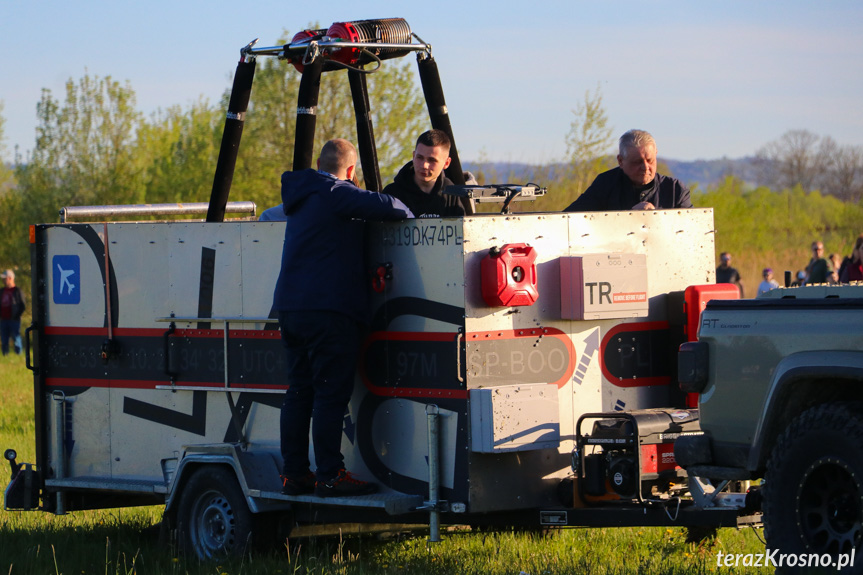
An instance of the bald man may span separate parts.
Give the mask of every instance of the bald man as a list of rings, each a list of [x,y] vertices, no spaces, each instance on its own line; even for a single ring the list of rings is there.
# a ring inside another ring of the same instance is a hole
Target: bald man
[[[317,168],[284,173],[282,177],[282,202],[287,220],[280,273],[275,290],[273,309],[277,310],[287,362],[287,389],[281,412],[281,447],[283,459],[283,493],[290,495],[315,494],[322,497],[363,495],[374,492],[378,485],[358,479],[346,471],[341,451],[343,418],[353,390],[362,326],[368,322],[369,307],[367,279],[363,253],[365,220],[398,220],[413,217],[409,209],[400,201],[388,195],[362,190],[355,185],[357,155],[354,146],[345,139],[333,139],[322,147]],[[316,465],[315,473],[310,470],[309,449],[310,424]]]

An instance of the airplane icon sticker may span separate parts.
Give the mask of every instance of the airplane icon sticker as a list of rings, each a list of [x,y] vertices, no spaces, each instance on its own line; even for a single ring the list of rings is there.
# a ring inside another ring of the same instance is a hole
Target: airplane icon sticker
[[[80,263],[79,256],[75,255],[55,255],[52,261],[53,291],[53,300],[55,304],[80,304]]]

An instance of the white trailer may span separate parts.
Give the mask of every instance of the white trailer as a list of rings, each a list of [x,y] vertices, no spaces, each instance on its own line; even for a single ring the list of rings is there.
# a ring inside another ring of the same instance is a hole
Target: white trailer
[[[57,514],[83,509],[162,503],[182,542],[201,557],[242,551],[251,540],[269,538],[274,521],[288,527],[313,523],[431,523],[431,540],[437,540],[439,523],[536,526],[668,524],[737,525],[737,510],[698,511],[680,503],[686,479],[672,457],[673,438],[698,424],[676,384],[676,349],[686,337],[682,293],[687,286],[714,282],[714,231],[712,209],[577,214],[571,213],[470,214],[464,217],[368,224],[367,249],[372,319],[361,354],[353,396],[344,419],[342,448],[348,469],[381,485],[380,494],[344,499],[280,494],[279,412],[286,384],[283,353],[272,301],[286,224],[223,217],[238,208],[218,189],[230,162],[221,158],[206,221],[100,221],[107,215],[136,215],[133,208],[116,206],[77,212],[86,222],[35,225],[31,230],[33,323],[26,332],[27,360],[35,381],[36,464],[19,464],[9,450],[14,477],[6,492],[6,509],[39,509]],[[480,201],[532,195],[534,187],[458,188],[456,192]],[[239,116],[229,110],[225,138]]]

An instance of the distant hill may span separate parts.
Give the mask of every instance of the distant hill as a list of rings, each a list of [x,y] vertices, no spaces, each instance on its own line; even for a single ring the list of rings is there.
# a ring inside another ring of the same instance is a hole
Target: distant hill
[[[754,185],[756,180],[756,175],[753,156],[737,159],[724,158],[715,160],[677,161],[679,160],[662,159],[671,171],[673,176],[691,187],[697,184],[700,189],[704,190],[707,186],[721,182],[729,175],[733,175],[741,179],[746,183]]]
[[[667,165],[673,176],[693,188],[697,184],[699,189],[704,190],[709,186],[719,183],[727,176],[733,174],[747,183],[754,185],[756,179],[752,156],[736,159],[725,158],[712,160],[683,161],[661,158],[659,160]],[[535,176],[538,166],[524,163],[502,162],[495,162],[485,163],[481,165],[474,162],[463,162],[462,167],[466,170],[476,173],[483,171],[487,172],[494,171],[498,178],[515,182],[525,182]],[[555,172],[562,169],[563,164],[553,164],[542,168],[549,171],[549,177],[554,177]]]

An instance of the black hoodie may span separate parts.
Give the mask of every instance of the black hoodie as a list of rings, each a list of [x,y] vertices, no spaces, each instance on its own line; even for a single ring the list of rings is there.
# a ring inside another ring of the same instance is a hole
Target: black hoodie
[[[394,182],[385,187],[384,192],[402,201],[417,218],[464,216],[464,209],[457,196],[445,195],[441,193],[444,188],[453,184],[442,171],[430,193],[423,192],[415,182],[413,162],[408,162],[398,173],[394,179]]]

